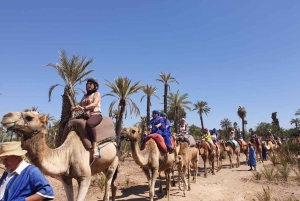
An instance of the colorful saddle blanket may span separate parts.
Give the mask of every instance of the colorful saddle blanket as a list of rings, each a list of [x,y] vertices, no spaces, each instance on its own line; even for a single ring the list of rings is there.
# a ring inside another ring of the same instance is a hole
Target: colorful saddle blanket
[[[167,147],[165,143],[164,138],[159,134],[157,134],[153,133],[155,134],[150,134],[145,137],[142,149],[144,149],[144,147],[147,141],[151,139],[153,139],[156,143],[161,152],[167,152]],[[172,143],[172,147],[174,150],[174,143],[175,145],[173,137],[170,137],[171,145]]]
[[[206,147],[210,152],[211,150],[210,144],[206,141],[203,141],[201,144],[201,147],[199,148],[204,147],[202,148]],[[217,141],[214,145],[215,150],[218,149],[220,149],[220,145]]]
[[[231,143],[234,147],[233,146],[234,149],[239,146],[236,140],[228,140],[227,143]]]
[[[238,144],[242,147],[247,146],[247,143],[243,140],[238,140]]]

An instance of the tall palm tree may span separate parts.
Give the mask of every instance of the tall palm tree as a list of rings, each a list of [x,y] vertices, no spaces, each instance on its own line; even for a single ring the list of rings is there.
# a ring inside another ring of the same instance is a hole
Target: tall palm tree
[[[207,117],[207,115],[210,111],[211,108],[207,106],[207,102],[203,101],[198,101],[198,102],[194,104],[195,109],[194,107],[193,111],[196,110],[200,117],[200,119],[202,130],[204,129],[203,117],[202,116],[203,112]]]
[[[87,70],[87,68],[93,61],[93,59],[87,60],[86,56],[82,57],[81,59],[79,55],[73,54],[69,60],[65,50],[59,50],[60,63],[51,63],[44,65],[47,66],[53,67],[64,82],[64,85],[59,84],[55,84],[50,87],[48,95],[49,97],[49,103],[51,100],[51,95],[54,88],[58,86],[64,86],[64,92],[62,96],[62,109],[61,113],[60,126],[58,134],[56,138],[56,145],[58,146],[62,143],[61,140],[64,126],[70,118],[72,114],[70,110],[72,106],[76,105],[76,99],[75,95],[78,90],[74,88],[82,82],[87,75],[95,70]]]
[[[293,124],[295,124],[295,128],[298,129],[300,123],[300,119],[298,118],[294,119],[293,118],[290,122],[291,126]]]
[[[168,99],[168,104],[170,108],[170,109],[174,109],[175,113],[175,120],[174,118],[175,124],[175,130],[176,134],[178,132],[179,118],[178,113],[179,109],[189,109],[187,110],[191,111],[191,108],[187,105],[192,104],[192,102],[185,100],[188,98],[188,94],[186,93],[182,95],[180,95],[179,89],[176,93],[172,93],[171,91],[167,97]]]
[[[232,123],[231,122],[228,118],[223,118],[225,119],[221,120],[220,124],[222,128],[226,131],[227,131],[230,126],[231,128]]]
[[[241,106],[240,105],[237,112],[238,116],[242,119],[242,131],[243,139],[247,139],[245,137],[245,119],[247,111],[246,111],[245,107]]]
[[[157,89],[157,87],[149,86],[148,83],[145,87],[144,85],[141,90],[146,94],[140,98],[142,99],[140,101],[142,102],[143,99],[146,95],[147,99],[147,117],[146,115],[147,125],[151,124],[150,123],[150,112],[151,100],[151,96],[154,96],[158,98],[159,100],[159,97],[155,94]]]
[[[119,137],[122,128],[122,124],[124,116],[124,114],[126,119],[127,115],[127,108],[129,105],[130,113],[130,114],[134,113],[137,116],[141,114],[137,105],[130,97],[131,95],[136,93],[140,90],[141,90],[143,86],[140,86],[140,81],[136,82],[137,83],[132,84],[130,79],[126,77],[125,78],[119,77],[118,78],[113,81],[115,82],[111,82],[107,80],[104,81],[106,81],[105,85],[109,87],[111,89],[110,93],[105,94],[101,97],[110,96],[115,97],[116,99],[112,101],[109,107],[109,116],[112,116],[112,112],[115,104],[118,103],[118,108],[119,114],[118,118],[116,122],[116,133]]]
[[[300,114],[300,109],[298,109],[295,113],[296,116],[299,116]]]
[[[168,95],[168,91],[170,88],[169,82],[170,83],[177,82],[175,83],[179,84],[175,78],[174,77],[173,78],[171,73],[167,74],[162,72],[159,74],[160,78],[161,79],[155,79],[158,81],[164,83],[164,112],[167,113],[168,103],[167,99]]]

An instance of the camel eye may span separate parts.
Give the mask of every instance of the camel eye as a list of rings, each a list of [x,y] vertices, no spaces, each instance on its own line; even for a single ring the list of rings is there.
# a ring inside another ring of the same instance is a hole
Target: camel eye
[[[30,121],[34,118],[30,116],[26,116],[25,119],[28,121]]]
[[[132,132],[134,135],[136,131],[134,130],[132,130]]]

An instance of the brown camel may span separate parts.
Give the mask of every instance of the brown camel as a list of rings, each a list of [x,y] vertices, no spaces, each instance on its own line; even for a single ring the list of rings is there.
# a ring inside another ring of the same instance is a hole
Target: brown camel
[[[105,201],[109,201],[109,190],[110,184],[112,191],[112,200],[115,200],[116,188],[113,182],[116,178],[118,163],[118,159],[115,146],[113,143],[106,143],[99,146],[103,147],[101,151],[102,158],[96,159],[93,161],[93,154],[92,150],[87,150],[83,145],[82,141],[75,131],[71,131],[62,145],[55,149],[50,149],[45,142],[46,128],[46,116],[45,116],[33,111],[27,112],[11,112],[3,116],[1,123],[5,128],[12,128],[22,137],[22,148],[27,150],[27,156],[31,163],[38,167],[45,175],[56,175],[60,177],[67,195],[68,201],[74,201],[74,195],[72,182],[72,178],[76,179],[79,187],[78,192],[77,201],[82,201],[84,200],[90,184],[91,176],[97,173],[104,172],[106,176],[105,194],[103,198]],[[90,166],[92,160],[93,162],[91,166]]]
[[[215,147],[215,152],[213,155],[211,148],[210,150],[210,146],[207,141],[201,140],[197,142],[198,152],[199,150],[199,156],[200,154],[202,158],[204,163],[204,176],[206,179],[207,175],[207,159],[209,162],[210,165],[211,163],[211,171],[214,176],[215,174],[215,166],[214,161],[215,155],[220,155],[220,150]],[[219,167],[218,166],[217,171],[221,168]]]
[[[249,145],[248,147],[247,143],[242,143],[245,142],[241,140],[237,140],[238,144],[239,144],[241,153],[244,153],[246,157],[246,162],[248,162],[249,154]]]
[[[222,139],[221,141],[221,145],[223,148],[227,153],[229,157],[230,163],[230,168],[234,168],[234,166],[232,162],[232,158],[235,154],[236,156],[236,161],[237,159],[236,167],[237,169],[240,165],[240,158],[239,160],[240,154],[240,148],[239,144],[236,148],[233,148],[231,144],[233,143],[226,142],[226,144]]]
[[[150,201],[153,201],[154,193],[154,188],[156,180],[160,172],[164,171],[166,178],[166,195],[169,201],[170,197],[170,171],[175,159],[174,154],[166,153],[161,151],[158,147],[156,143],[153,139],[149,139],[144,145],[144,149],[140,150],[138,141],[139,135],[139,129],[135,127],[130,128],[125,128],[121,131],[121,135],[130,140],[131,142],[131,146],[132,156],[136,163],[140,165],[148,180]]]

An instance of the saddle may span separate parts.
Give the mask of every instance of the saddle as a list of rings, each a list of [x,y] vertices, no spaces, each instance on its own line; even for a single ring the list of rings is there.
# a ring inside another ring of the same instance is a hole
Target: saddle
[[[148,140],[153,139],[156,143],[160,151],[164,152],[164,153],[168,152],[167,147],[165,143],[164,139],[160,134],[152,133],[154,134],[150,134],[145,137],[144,140],[143,144],[142,149],[144,149],[145,145]],[[171,145],[174,150],[175,147],[174,138],[172,137],[170,137]]]
[[[191,135],[184,134],[180,134],[177,138],[176,136],[176,141],[185,142],[187,142],[188,143],[190,147],[194,147],[196,144],[196,142],[193,136]]]
[[[200,149],[201,147],[206,148],[210,151],[212,151],[210,145],[207,141],[202,141],[201,146],[200,145]],[[220,149],[220,145],[217,141],[215,144],[214,142],[214,146],[215,150],[216,150]]]
[[[267,138],[269,139],[267,140],[272,142],[272,144],[276,144],[275,140],[271,138]]]
[[[237,146],[235,146],[233,142],[229,141],[227,141],[225,145],[227,146],[231,146],[233,150],[235,150]]]
[[[65,139],[70,131],[73,130],[78,131],[76,132],[81,139],[86,149],[90,149],[93,147],[86,129],[86,120],[82,119],[71,119],[67,124],[65,128],[69,128],[71,130],[67,130],[67,131],[66,135],[64,130],[64,134],[63,139]],[[96,134],[97,132],[96,138],[96,142],[101,144],[101,142],[104,143],[106,139],[117,136],[114,130],[114,124],[111,118],[109,117],[103,117],[103,118],[100,124],[96,126]]]
[[[259,139],[255,140],[256,139],[251,139],[250,142],[257,145],[258,146],[262,145],[261,141]]]
[[[237,140],[238,143],[240,147],[244,147],[248,145],[247,144],[244,140]]]

